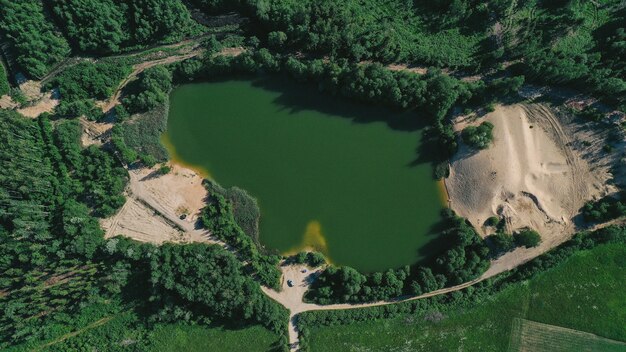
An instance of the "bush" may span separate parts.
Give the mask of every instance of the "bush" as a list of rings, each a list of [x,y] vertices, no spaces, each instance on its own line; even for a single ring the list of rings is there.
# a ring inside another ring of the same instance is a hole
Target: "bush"
[[[272,48],[277,49],[281,49],[286,42],[287,40],[287,36],[284,32],[280,31],[273,31],[268,34],[268,45]]]
[[[626,205],[622,201],[610,196],[608,196],[595,202],[591,201],[586,203],[582,210],[583,216],[586,221],[596,223],[608,221],[622,216],[626,216]]]
[[[299,253],[285,260],[290,263],[301,264],[305,264],[309,266],[314,268],[319,267],[325,264],[326,260],[323,254],[318,252],[299,252]]]
[[[85,62],[79,63],[66,69],[56,77],[48,86],[58,86],[60,95],[63,101],[70,103],[81,100],[92,99],[97,99],[104,100],[110,97],[123,79],[129,75],[131,71],[131,67],[120,62],[114,61],[106,61],[97,63]]]
[[[517,233],[513,236],[515,243],[519,246],[524,246],[525,248],[529,248],[536,247],[541,241],[541,237],[538,232],[530,229],[526,229]]]
[[[485,225],[492,227],[496,227],[499,224],[500,220],[497,216],[491,216],[493,217],[489,217],[485,222]]]
[[[492,245],[492,256],[496,257],[502,254],[510,251],[515,248],[515,241],[512,235],[499,231],[487,237],[488,242]]]
[[[171,172],[171,167],[167,165],[163,165],[159,167],[159,172],[161,175],[165,175]]]
[[[470,126],[465,128],[462,132],[462,137],[464,142],[471,147],[477,149],[484,149],[488,148],[493,139],[492,131],[495,126],[491,123],[486,121],[477,126]]]

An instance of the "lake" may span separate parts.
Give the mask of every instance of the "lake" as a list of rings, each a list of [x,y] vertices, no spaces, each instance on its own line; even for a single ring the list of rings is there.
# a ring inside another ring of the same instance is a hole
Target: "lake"
[[[258,79],[254,80],[234,80],[185,85],[175,89],[171,95],[167,135],[170,152],[174,159],[191,166],[225,187],[238,186],[257,198],[261,210],[260,241],[265,247],[284,253],[294,253],[305,248],[315,248],[325,253],[333,263],[351,266],[365,272],[403,266],[426,258],[437,250],[435,230],[444,202],[440,185],[433,178],[428,149],[422,145],[422,129],[410,125],[419,120],[414,112],[402,114],[383,109],[349,103],[342,99],[323,94],[308,86],[281,79]]]

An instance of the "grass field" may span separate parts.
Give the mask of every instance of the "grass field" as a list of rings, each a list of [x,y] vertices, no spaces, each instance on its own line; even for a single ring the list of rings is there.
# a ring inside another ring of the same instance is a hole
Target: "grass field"
[[[257,351],[261,352],[270,351],[278,340],[278,336],[263,327],[258,326],[246,328],[238,330],[225,330],[214,328],[212,329],[200,326],[192,326],[180,324],[173,325],[165,325],[157,327],[151,334],[150,343],[147,349],[154,352],[200,352]]]
[[[624,270],[626,266],[626,249],[619,245],[603,245],[587,251],[579,252],[560,265],[525,282],[511,286],[489,300],[469,309],[447,313],[429,312],[421,316],[408,316],[386,320],[372,321],[347,325],[315,328],[311,329],[311,351],[328,351],[450,351],[454,350],[473,351],[507,351],[511,340],[511,331],[516,318],[577,330],[620,341],[626,341],[626,292],[623,288]]]
[[[509,352],[520,351],[547,352],[591,351],[614,352],[626,351],[626,343],[607,339],[591,334],[546,324],[516,318],[513,322],[509,347]]]

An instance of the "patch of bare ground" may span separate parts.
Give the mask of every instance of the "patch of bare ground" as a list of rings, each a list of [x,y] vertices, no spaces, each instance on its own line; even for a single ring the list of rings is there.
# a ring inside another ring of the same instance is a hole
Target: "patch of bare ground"
[[[113,123],[107,122],[98,122],[89,120],[84,117],[80,117],[79,120],[81,124],[83,132],[81,138],[81,142],[84,147],[91,145],[101,145],[104,139],[108,137],[113,126]]]
[[[43,93],[41,91],[41,83],[37,81],[28,81],[20,85],[20,89],[26,98],[28,102],[23,106],[16,102],[8,95],[0,97],[0,109],[17,109],[18,112],[24,116],[31,118],[35,118],[44,112],[51,113],[59,103],[58,92],[54,90]]]
[[[143,242],[148,242],[156,244],[161,244],[165,242],[190,242],[189,237],[184,232],[172,225],[164,218],[141,202],[134,198],[128,197],[127,201],[117,214],[113,217],[102,220],[101,225],[106,232],[105,238],[121,235]]]
[[[512,232],[527,226],[536,230],[542,235],[542,242],[537,248],[519,248],[506,254],[494,261],[485,276],[489,276],[510,269],[537,256],[567,240],[581,224],[575,218],[586,201],[614,193],[617,189],[608,182],[612,177],[610,166],[612,162],[599,149],[601,136],[592,129],[583,129],[573,118],[557,117],[552,109],[543,104],[518,104],[510,106],[498,106],[494,112],[487,115],[483,119],[471,121],[458,121],[455,127],[458,131],[469,125],[488,121],[494,124],[494,143],[488,149],[476,152],[463,145],[451,162],[451,175],[446,181],[452,209],[469,220],[484,237],[494,230],[484,225],[485,221],[493,215],[505,219],[507,231]],[[582,140],[594,140],[591,146],[582,147]]]
[[[202,209],[205,205],[205,199],[208,193],[202,182],[202,177],[192,170],[173,163],[170,172],[164,175],[160,174],[158,166],[130,171],[132,181],[131,186],[134,194],[159,204],[165,209],[165,213],[170,214],[178,218],[185,214],[184,221],[192,226],[199,218]]]
[[[41,95],[38,99],[31,104],[25,107],[18,109],[17,111],[24,116],[31,118],[36,118],[43,113],[52,113],[54,109],[61,101],[56,97],[58,96],[57,92],[53,90]]]
[[[130,182],[127,191],[127,201],[117,214],[100,222],[106,232],[105,237],[109,238],[114,236],[121,235],[129,237],[139,241],[160,244],[167,242],[194,242],[217,243],[210,236],[209,232],[197,226],[197,221],[203,207],[207,192],[202,183],[202,178],[193,171],[177,165],[172,165],[172,171],[165,175],[160,174],[158,167],[129,170]]]
[[[4,96],[0,96],[0,109],[13,109],[19,106],[19,104],[18,104],[12,100],[12,98],[8,95],[2,95]]]

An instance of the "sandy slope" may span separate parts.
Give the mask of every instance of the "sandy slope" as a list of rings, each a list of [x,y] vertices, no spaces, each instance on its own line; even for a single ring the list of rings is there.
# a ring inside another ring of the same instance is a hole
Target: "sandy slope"
[[[534,104],[526,105],[500,106],[484,119],[494,124],[494,143],[490,148],[476,153],[464,146],[451,162],[451,175],[446,181],[453,209],[461,216],[466,217],[484,236],[493,230],[483,225],[490,216],[505,217],[509,232],[525,227],[530,227],[540,232],[546,245],[562,240],[575,231],[573,219],[585,201],[609,192],[604,183],[609,176],[599,172],[592,173],[587,163],[571,147],[571,143],[560,122],[546,106]],[[466,127],[462,123],[459,128]]]

